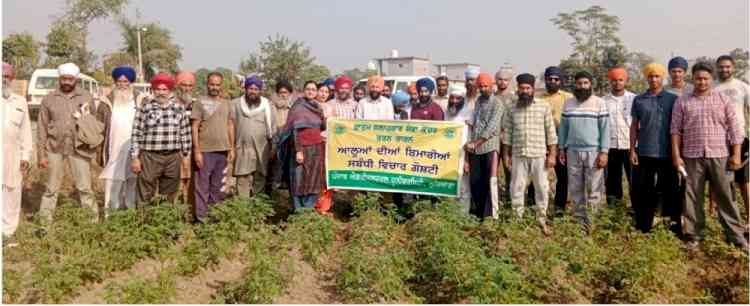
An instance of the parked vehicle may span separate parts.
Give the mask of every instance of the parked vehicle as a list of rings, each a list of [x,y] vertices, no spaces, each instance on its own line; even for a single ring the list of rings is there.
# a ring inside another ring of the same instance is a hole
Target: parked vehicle
[[[30,111],[35,114],[40,107],[42,99],[48,94],[52,92],[58,88],[58,79],[59,77],[57,69],[37,69],[33,72],[29,81],[27,93],[26,97]],[[100,88],[98,82],[93,78],[84,74],[79,74],[79,87],[91,93],[94,97],[98,96]]]

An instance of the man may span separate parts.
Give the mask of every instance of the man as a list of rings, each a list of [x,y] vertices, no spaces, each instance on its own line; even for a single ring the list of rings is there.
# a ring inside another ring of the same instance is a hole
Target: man
[[[444,113],[442,109],[438,104],[433,102],[432,97],[434,91],[435,85],[430,78],[425,77],[420,79],[416,82],[416,86],[418,93],[418,101],[412,108],[410,112],[410,118],[417,120],[427,120],[440,121],[444,120]]]
[[[278,132],[282,130],[286,122],[289,112],[294,101],[293,99],[294,89],[290,82],[286,80],[280,80],[276,82],[275,91],[276,95],[272,98],[271,107],[273,120],[275,123],[273,138],[277,136]],[[277,158],[274,150],[270,157],[271,161],[269,164],[268,174],[271,178],[270,182],[267,182],[266,190],[272,190],[276,188],[287,189],[286,182],[282,182],[282,166]]]
[[[447,109],[449,97],[449,81],[447,76],[442,75],[435,79],[437,86],[436,96],[433,97],[433,101],[445,112]]]
[[[49,174],[46,189],[40,205],[40,214],[51,221],[53,211],[57,204],[58,191],[64,174],[64,160],[68,161],[70,165],[73,179],[80,198],[81,205],[88,208],[97,214],[97,208],[91,186],[91,176],[90,163],[96,152],[86,145],[78,146],[79,142],[77,123],[78,119],[95,109],[92,96],[86,91],[77,86],[80,70],[74,63],[68,63],[58,66],[59,80],[59,89],[46,96],[42,101],[39,113],[38,126],[38,142],[39,165],[41,169],[49,169]]]
[[[408,93],[410,97],[410,102],[407,108],[407,109],[411,114],[411,109],[418,103],[419,99],[419,94],[417,88],[416,83],[413,83],[408,86]]]
[[[529,176],[531,176],[535,191],[535,201],[537,208],[537,220],[544,234],[551,235],[550,231],[546,224],[546,220],[548,197],[548,187],[547,170],[556,164],[556,154],[557,138],[549,103],[534,100],[534,93],[535,77],[528,73],[519,75],[516,79],[518,87],[518,101],[507,109],[502,123],[504,132],[503,138],[504,152],[503,159],[507,170],[512,168],[511,189],[512,206],[517,216],[521,218],[524,212],[524,199]]]
[[[574,97],[573,95],[561,89],[562,85],[562,71],[559,67],[551,66],[545,69],[544,75],[546,92],[541,96],[541,100],[550,104],[554,122],[558,133],[558,137],[560,137],[560,126],[562,109],[564,102]],[[555,168],[556,181],[554,202],[555,208],[555,215],[561,216],[564,214],[568,200],[568,177],[567,168],[563,163],[559,162],[559,158]],[[565,157],[562,151],[557,157]]]
[[[735,66],[735,61],[730,55],[721,55],[716,62],[716,66],[718,70],[719,82],[715,89],[726,96],[730,100],[734,106],[740,132],[744,137],[741,149],[743,166],[735,172],[734,182],[737,184],[745,204],[746,212],[750,212],[750,200],[748,197],[750,182],[748,181],[749,169],[747,161],[750,148],[748,141],[748,135],[750,135],[750,124],[748,124],[748,118],[750,118],[750,86],[746,83],[733,77]]]
[[[2,222],[3,238],[6,239],[13,235],[19,223],[21,212],[21,204],[23,181],[23,175],[27,172],[32,151],[32,142],[31,127],[27,103],[23,97],[11,92],[11,84],[15,77],[15,72],[12,66],[3,61],[2,66],[2,93],[3,101],[1,106],[3,125],[2,137],[3,147],[3,164],[2,197],[3,201]]]
[[[482,219],[491,216],[497,219],[499,211],[497,204],[497,165],[498,161],[500,122],[502,114],[500,105],[492,96],[492,87],[493,81],[491,75],[482,72],[476,78],[476,86],[479,90],[480,94],[477,98],[471,122],[471,140],[464,147],[469,156],[467,165],[469,169],[472,199],[472,205],[470,213]]]
[[[592,83],[593,77],[587,72],[583,71],[575,74],[575,85],[574,98],[568,99],[563,106],[559,131],[559,144],[561,152],[559,159],[560,163],[567,165],[568,176],[568,189],[573,203],[574,215],[584,227],[588,234],[591,230],[592,223],[587,210],[598,211],[603,191],[603,170],[608,161],[608,152],[610,144],[609,117],[606,104],[602,99],[592,94]]]
[[[606,177],[606,186],[607,204],[613,204],[615,199],[621,201],[623,198],[623,193],[622,182],[623,170],[629,186],[631,186],[631,170],[629,159],[631,116],[631,112],[633,101],[636,95],[624,88],[628,79],[627,70],[621,67],[611,68],[608,74],[608,78],[610,85],[610,92],[603,97],[608,109],[610,121],[610,144]]]
[[[394,114],[393,105],[389,98],[381,96],[384,84],[384,79],[380,76],[372,76],[368,78],[368,86],[369,96],[359,102],[355,114],[356,119],[377,120],[393,120]]]
[[[394,115],[393,120],[410,120],[410,114],[407,110],[407,106],[409,105],[409,95],[404,92],[400,90],[398,90],[392,95],[391,99],[393,106],[394,111]]]
[[[136,174],[131,171],[130,167],[131,161],[128,152],[131,146],[132,129],[136,110],[141,106],[144,96],[137,94],[131,84],[135,81],[136,73],[132,67],[121,66],[112,70],[112,76],[115,86],[110,94],[99,103],[96,111],[98,120],[104,123],[104,142],[100,162],[103,168],[99,178],[105,180],[105,218],[112,211],[122,208],[123,204],[128,208],[135,208],[136,186]]]
[[[190,123],[183,105],[179,103],[171,95],[175,82],[171,75],[159,73],[152,78],[150,83],[154,96],[143,104],[141,108],[137,110],[132,131],[131,160],[131,170],[138,175],[136,188],[137,202],[142,205],[152,200],[157,189],[161,195],[166,196],[169,201],[174,201],[180,181],[180,169],[186,168],[185,164],[190,162],[190,154],[192,145]]]
[[[196,81],[195,75],[191,72],[187,71],[181,71],[176,74],[175,79],[177,85],[176,90],[176,101],[184,107],[186,116],[190,117],[192,111],[193,105],[197,100],[193,95],[193,91]],[[195,203],[193,183],[191,179],[193,162],[192,161],[192,154],[191,157],[191,163],[186,163],[181,165],[180,174],[180,189],[182,197],[182,201],[192,207]]]
[[[740,148],[743,134],[735,112],[736,108],[732,100],[719,92],[712,89],[713,69],[708,63],[697,63],[692,68],[694,90],[691,94],[680,97],[675,104],[672,116],[671,133],[672,158],[675,168],[687,173],[684,236],[693,249],[703,237],[703,230],[705,226],[705,215],[703,209],[705,183],[708,181],[715,195],[722,227],[729,241],[747,253],[749,244],[743,234],[740,216],[732,195],[731,179],[732,171],[738,170],[741,166]]]
[[[663,198],[663,214],[670,217],[670,230],[677,234],[681,232],[680,227],[681,203],[676,169],[671,167],[670,160],[671,153],[669,136],[673,107],[678,96],[663,89],[663,81],[666,71],[662,64],[652,63],[643,67],[643,73],[647,80],[649,88],[646,92],[634,98],[631,113],[630,141],[629,156],[634,175],[633,180],[633,191],[631,195],[631,203],[634,209],[636,229],[646,232],[651,230],[655,211],[658,206],[659,201],[658,192]]]
[[[384,83],[382,87],[381,94],[384,97],[390,99],[392,91],[392,90],[391,86],[385,83]]]
[[[446,110],[446,121],[460,122],[465,124],[464,133],[468,143],[469,133],[468,123],[472,120],[473,112],[466,105],[464,96],[465,94],[465,89],[457,86],[451,86],[449,90],[449,97],[448,106]],[[464,213],[469,213],[471,206],[470,177],[468,171],[463,171],[461,178],[461,187],[458,200],[463,206]],[[466,144],[462,142],[462,146]]]
[[[262,192],[266,182],[268,164],[272,157],[272,138],[275,133],[276,125],[269,101],[260,95],[263,87],[263,82],[255,76],[244,79],[245,94],[231,102],[230,111],[234,125],[235,142],[233,143],[235,155],[233,174],[237,179],[237,189],[240,197],[251,197]]]
[[[192,125],[192,139],[194,159],[197,169],[194,173],[195,199],[196,197],[195,213],[197,221],[203,222],[208,215],[210,207],[223,201],[225,196],[223,188],[228,163],[233,162],[235,154],[233,145],[235,141],[235,123],[231,111],[230,102],[223,99],[222,94],[223,76],[217,72],[212,72],[207,75],[207,97],[200,98],[194,106],[191,117]],[[246,169],[240,169],[241,173]]]
[[[358,104],[351,97],[351,91],[353,82],[348,76],[341,76],[335,80],[336,98],[330,102],[334,109],[334,118],[355,119],[355,111]]]
[[[354,101],[359,102],[366,96],[366,90],[364,86],[358,85],[354,88],[354,92],[353,95]]]
[[[685,93],[689,94],[693,90],[693,86],[685,81],[685,77],[688,69],[688,61],[682,57],[678,56],[671,59],[668,64],[668,69],[670,76],[671,81],[669,85],[665,89],[665,90],[679,97]]]
[[[471,67],[465,70],[465,77],[466,97],[465,99],[468,107],[473,110],[478,96],[478,91],[476,87],[476,80],[481,70],[477,67]]]
[[[514,94],[510,88],[510,84],[513,77],[513,70],[506,68],[502,68],[496,72],[495,79],[497,90],[495,94],[496,99],[501,103],[502,109],[502,113],[505,114],[505,111],[510,108],[514,101]],[[505,181],[504,187],[499,190],[506,202],[510,202],[511,178],[510,170],[512,169],[503,166],[504,163],[498,163],[503,170]],[[530,198],[533,199],[534,191],[533,193],[533,185],[529,191]],[[505,132],[502,129],[503,124],[501,119],[501,142]]]

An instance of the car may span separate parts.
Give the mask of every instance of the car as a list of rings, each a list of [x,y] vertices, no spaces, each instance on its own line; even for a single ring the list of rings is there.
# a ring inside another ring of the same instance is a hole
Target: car
[[[43,98],[58,88],[58,81],[59,75],[57,69],[37,69],[33,72],[29,82],[26,98],[30,112],[34,116],[38,111],[41,105]],[[79,86],[90,93],[96,98],[99,94],[100,88],[98,82],[93,78],[84,74],[79,74]]]

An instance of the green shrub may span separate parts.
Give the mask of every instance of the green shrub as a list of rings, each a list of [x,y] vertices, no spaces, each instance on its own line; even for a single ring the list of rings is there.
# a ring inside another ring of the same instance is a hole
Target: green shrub
[[[284,239],[290,247],[299,249],[302,253],[303,259],[317,269],[319,267],[321,256],[327,255],[331,250],[335,236],[335,225],[333,220],[314,211],[306,211],[302,213],[294,214],[290,217],[284,233]]]
[[[136,277],[127,281],[125,284],[109,284],[105,289],[105,302],[112,304],[169,304],[176,295],[176,281],[172,272],[164,271],[159,274],[157,278],[153,280],[147,280],[141,277]]]

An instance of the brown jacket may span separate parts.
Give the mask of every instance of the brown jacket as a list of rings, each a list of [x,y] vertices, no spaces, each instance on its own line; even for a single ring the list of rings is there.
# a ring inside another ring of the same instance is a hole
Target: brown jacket
[[[42,100],[39,113],[38,126],[38,154],[39,160],[47,159],[48,152],[70,155],[77,153],[89,153],[87,152],[78,152],[75,146],[77,131],[75,113],[80,111],[85,104],[90,111],[95,109],[93,98],[90,94],[80,88],[76,88],[69,97],[58,90],[49,94]]]

